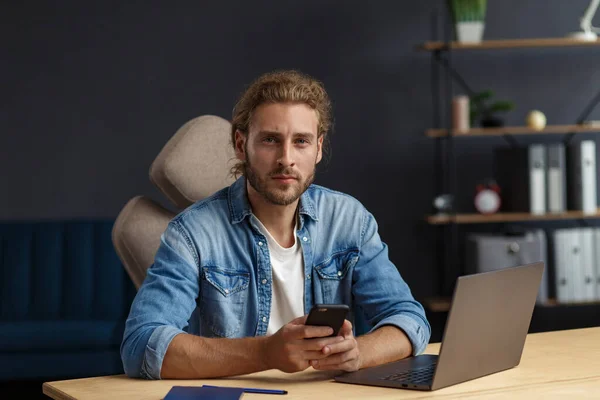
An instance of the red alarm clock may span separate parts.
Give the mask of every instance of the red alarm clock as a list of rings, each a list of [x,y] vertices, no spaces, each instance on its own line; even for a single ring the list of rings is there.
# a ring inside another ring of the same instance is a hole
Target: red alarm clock
[[[485,183],[476,185],[476,192],[474,200],[475,209],[482,214],[492,214],[496,212],[500,209],[501,202],[500,193],[500,188],[495,181],[490,180]]]

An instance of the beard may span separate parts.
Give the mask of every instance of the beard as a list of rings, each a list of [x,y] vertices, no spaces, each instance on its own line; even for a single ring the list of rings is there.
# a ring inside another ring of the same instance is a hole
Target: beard
[[[245,175],[248,182],[252,188],[271,204],[285,206],[293,203],[300,197],[313,182],[315,177],[316,164],[308,177],[304,179],[299,175],[289,169],[283,168],[273,171],[265,177],[261,177],[253,167],[248,159],[245,166]],[[276,181],[271,178],[276,175],[290,175],[297,179],[293,184],[287,184],[282,187]]]

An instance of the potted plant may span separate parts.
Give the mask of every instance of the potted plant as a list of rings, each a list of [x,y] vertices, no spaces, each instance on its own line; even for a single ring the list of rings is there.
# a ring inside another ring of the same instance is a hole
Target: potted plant
[[[499,113],[506,112],[514,110],[514,103],[510,101],[491,101],[494,96],[494,92],[491,90],[485,90],[475,94],[470,97],[470,118],[471,126],[475,126],[475,122],[478,120],[481,127],[499,127],[504,126],[504,120],[496,115]]]
[[[457,40],[464,43],[480,43],[483,37],[485,16],[486,12],[487,0],[449,0],[449,4],[452,16],[454,21]]]

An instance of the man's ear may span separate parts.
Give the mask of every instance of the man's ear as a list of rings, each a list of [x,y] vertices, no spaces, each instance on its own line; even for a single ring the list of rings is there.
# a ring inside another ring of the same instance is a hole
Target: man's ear
[[[318,150],[317,148],[317,153],[316,164],[317,164],[321,161],[322,157],[322,150],[323,142],[325,134],[322,134],[319,138],[317,144]]]
[[[245,143],[247,139],[247,135],[243,133],[239,130],[236,130],[235,135],[235,150],[236,158],[240,160],[241,161],[246,161]]]

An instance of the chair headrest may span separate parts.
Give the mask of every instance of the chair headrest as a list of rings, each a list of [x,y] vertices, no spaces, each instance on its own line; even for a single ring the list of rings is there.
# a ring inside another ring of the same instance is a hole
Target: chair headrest
[[[172,203],[181,210],[197,201],[209,196],[215,192],[231,184],[235,180],[228,174],[235,161],[235,154],[230,142],[231,124],[226,120],[217,116],[205,115],[191,120],[182,126],[165,145],[153,163],[150,168],[150,179]]]

